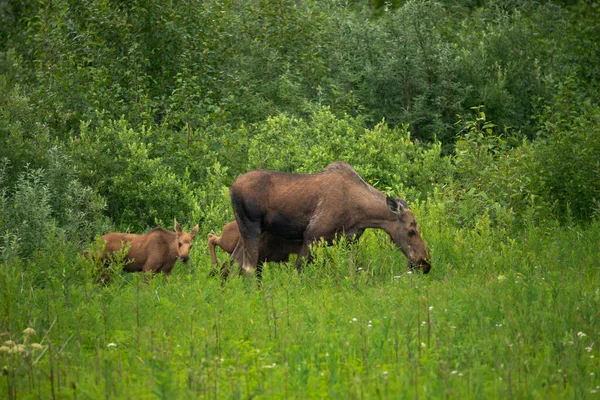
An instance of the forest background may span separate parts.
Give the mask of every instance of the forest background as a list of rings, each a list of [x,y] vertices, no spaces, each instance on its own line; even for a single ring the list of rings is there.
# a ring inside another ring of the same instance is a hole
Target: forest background
[[[0,3],[0,260],[3,304],[0,333],[13,339],[28,326],[35,326],[50,342],[53,320],[46,291],[67,286],[78,293],[91,279],[81,253],[100,234],[110,230],[145,231],[159,224],[171,229],[174,216],[189,229],[198,222],[201,228],[189,267],[176,267],[175,278],[204,281],[210,265],[204,238],[233,219],[228,188],[238,175],[256,168],[311,173],[338,159],[350,163],[366,180],[383,192],[405,198],[415,210],[435,256],[432,274],[442,281],[461,268],[460,254],[484,252],[506,243],[513,245],[540,231],[555,239],[576,232],[589,243],[587,257],[559,246],[572,262],[553,260],[557,272],[583,267],[590,278],[589,294],[579,281],[571,287],[587,299],[588,327],[598,321],[599,293],[591,289],[598,280],[598,254],[593,252],[600,231],[600,5],[594,1],[514,1],[510,0],[432,1],[318,1],[214,0],[181,2],[117,0],[24,2],[10,0]],[[20,286],[40,297],[40,314],[10,309],[27,306]],[[18,366],[2,381],[11,396],[19,385]],[[401,272],[383,268],[372,273],[385,281]],[[378,253],[373,242],[366,238],[367,254]],[[61,343],[69,336],[66,328],[53,339]],[[100,296],[118,296],[113,286]],[[598,370],[585,364],[580,375]],[[554,244],[539,242],[539,252]],[[553,356],[560,360],[565,351],[558,349]]]

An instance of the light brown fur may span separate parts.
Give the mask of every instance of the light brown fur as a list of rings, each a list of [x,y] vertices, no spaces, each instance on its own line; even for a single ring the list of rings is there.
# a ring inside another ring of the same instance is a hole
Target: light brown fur
[[[175,233],[158,227],[145,234],[134,234],[114,232],[105,234],[101,237],[106,243],[105,250],[100,258],[106,260],[114,253],[120,250],[124,244],[129,244],[129,249],[126,258],[130,260],[124,267],[125,271],[130,272],[151,271],[157,273],[161,271],[169,275],[178,259],[187,263],[194,236],[198,233],[198,224],[189,232],[184,232],[175,218]]]

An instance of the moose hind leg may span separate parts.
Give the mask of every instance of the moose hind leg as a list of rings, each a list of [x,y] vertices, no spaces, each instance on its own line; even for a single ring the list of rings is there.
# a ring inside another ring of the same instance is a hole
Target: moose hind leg
[[[241,237],[236,247],[231,256],[234,262],[237,263],[247,276],[252,276],[253,273],[258,263],[258,250],[259,240],[258,242],[259,232],[253,239],[252,237],[248,238]]]
[[[312,255],[310,251],[309,243],[305,241],[302,246],[298,253],[297,258],[295,263],[295,267],[299,274],[300,272],[301,274],[304,264],[305,260],[307,264],[312,262]]]

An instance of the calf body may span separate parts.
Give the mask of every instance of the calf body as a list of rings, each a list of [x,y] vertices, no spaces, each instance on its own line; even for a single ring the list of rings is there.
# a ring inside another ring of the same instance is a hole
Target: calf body
[[[175,219],[175,233],[159,227],[145,234],[134,234],[114,232],[103,235],[102,239],[107,243],[100,259],[108,259],[112,254],[121,250],[125,245],[130,246],[126,256],[128,260],[123,269],[128,272],[151,271],[156,273],[161,272],[170,274],[177,260],[184,262],[189,261],[189,252],[192,246],[193,239],[198,231],[198,224],[188,233],[183,231]]]

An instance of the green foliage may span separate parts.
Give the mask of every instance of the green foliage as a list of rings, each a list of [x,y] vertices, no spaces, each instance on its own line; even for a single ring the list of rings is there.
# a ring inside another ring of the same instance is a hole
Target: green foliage
[[[0,239],[0,246],[3,250],[3,258],[8,258],[16,253],[25,257],[31,257],[35,251],[42,248],[53,234],[76,245],[86,242],[95,234],[107,229],[108,223],[102,214],[105,207],[104,201],[91,189],[82,185],[75,177],[75,172],[69,158],[62,154],[60,148],[52,148],[45,157],[50,161],[47,169],[35,169],[28,166],[19,172],[17,180],[13,185],[6,180],[7,171],[11,166],[5,158],[0,173],[0,191],[3,209],[0,213],[0,231],[3,235]]]
[[[25,34],[15,34],[17,26],[10,26],[15,41],[4,45],[20,60],[17,75],[25,85],[39,120],[47,123],[54,136],[63,137],[78,132],[80,121],[95,121],[100,110],[112,121],[123,117],[135,126],[166,122],[181,130],[187,124],[195,131],[207,120],[227,118],[235,122],[257,122],[281,113],[304,117],[320,106],[330,106],[335,115],[363,116],[371,128],[385,118],[392,127],[410,123],[415,137],[425,141],[440,140],[445,146],[452,145],[454,116],[477,104],[485,104],[492,119],[503,125],[511,125],[532,136],[531,115],[538,105],[548,101],[555,84],[567,74],[574,71],[582,82],[597,82],[593,49],[598,21],[593,4],[580,4],[571,8],[550,4],[493,2],[470,12],[452,2],[411,1],[382,9],[374,19],[371,11],[338,2],[272,2],[254,0],[244,3],[209,1],[198,3],[168,3],[152,1],[138,1],[114,7],[108,1],[91,1],[84,6],[66,0],[18,10],[8,19],[24,25]],[[566,67],[573,55],[579,68]],[[580,87],[589,97],[595,92]]]
[[[293,171],[305,173],[315,172],[333,161],[342,160],[349,163],[369,182],[382,190],[409,194],[413,198],[425,198],[435,184],[447,182],[451,175],[451,165],[447,158],[442,157],[440,143],[426,144],[412,139],[407,125],[394,128],[383,122],[370,129],[365,128],[364,120],[349,117],[337,118],[328,108],[313,112],[309,120],[281,116],[270,118],[264,124],[257,124],[251,134],[248,149],[248,162],[251,168],[263,168],[284,171]]]
[[[555,107],[548,107],[541,119],[540,138],[531,145],[536,166],[536,182],[539,187],[539,192],[547,202],[556,205],[555,212],[562,221],[572,217],[585,221],[600,214],[600,107],[587,101],[575,101],[570,100],[571,90],[568,86],[559,88]]]
[[[132,129],[126,121],[120,120],[102,124],[98,129],[90,130],[87,124],[82,124],[79,137],[70,143],[71,153],[81,169],[80,176],[83,182],[96,188],[108,203],[107,213],[119,226],[130,227],[135,231],[151,226],[168,223],[178,216],[181,220],[190,213],[194,206],[194,199],[191,193],[189,174],[185,171],[180,175],[176,175],[172,168],[163,162],[162,158],[154,154],[153,135],[151,130],[142,129],[138,131]]]
[[[13,389],[17,398],[55,393],[58,397],[105,396],[120,398],[154,396],[175,397],[214,396],[218,398],[249,397],[283,397],[292,393],[305,398],[377,397],[381,394],[391,397],[530,397],[588,397],[596,387],[598,308],[600,304],[597,245],[600,235],[597,222],[584,230],[547,225],[529,227],[516,237],[482,227],[457,229],[447,221],[444,209],[431,207],[418,212],[428,239],[434,247],[434,269],[429,276],[406,273],[401,254],[392,252],[380,236],[368,233],[358,247],[358,272],[350,265],[345,244],[318,248],[319,258],[299,277],[289,265],[266,267],[261,291],[243,279],[231,279],[223,288],[218,279],[196,279],[178,267],[168,280],[135,274],[116,275],[111,286],[95,286],[84,272],[83,262],[66,247],[54,247],[53,258],[36,258],[37,270],[50,270],[61,262],[65,276],[33,288],[30,276],[20,274],[19,264],[2,265],[0,272],[0,329],[6,333],[0,347],[0,359],[8,372],[0,382],[3,394]]]
[[[455,197],[461,224],[474,220],[474,216],[486,214],[495,219],[501,218],[503,226],[508,227],[516,223],[515,216],[542,219],[554,218],[564,221],[574,218],[581,220],[588,220],[598,215],[600,188],[598,156],[600,149],[598,129],[598,107],[585,103],[570,103],[559,93],[556,106],[548,108],[542,118],[543,126],[539,138],[532,142],[524,141],[516,148],[508,145],[518,140],[505,129],[501,133],[496,125],[486,120],[486,116],[480,107],[476,107],[475,121],[460,121],[464,126],[463,133],[457,142],[454,156],[455,178],[449,192]]]

